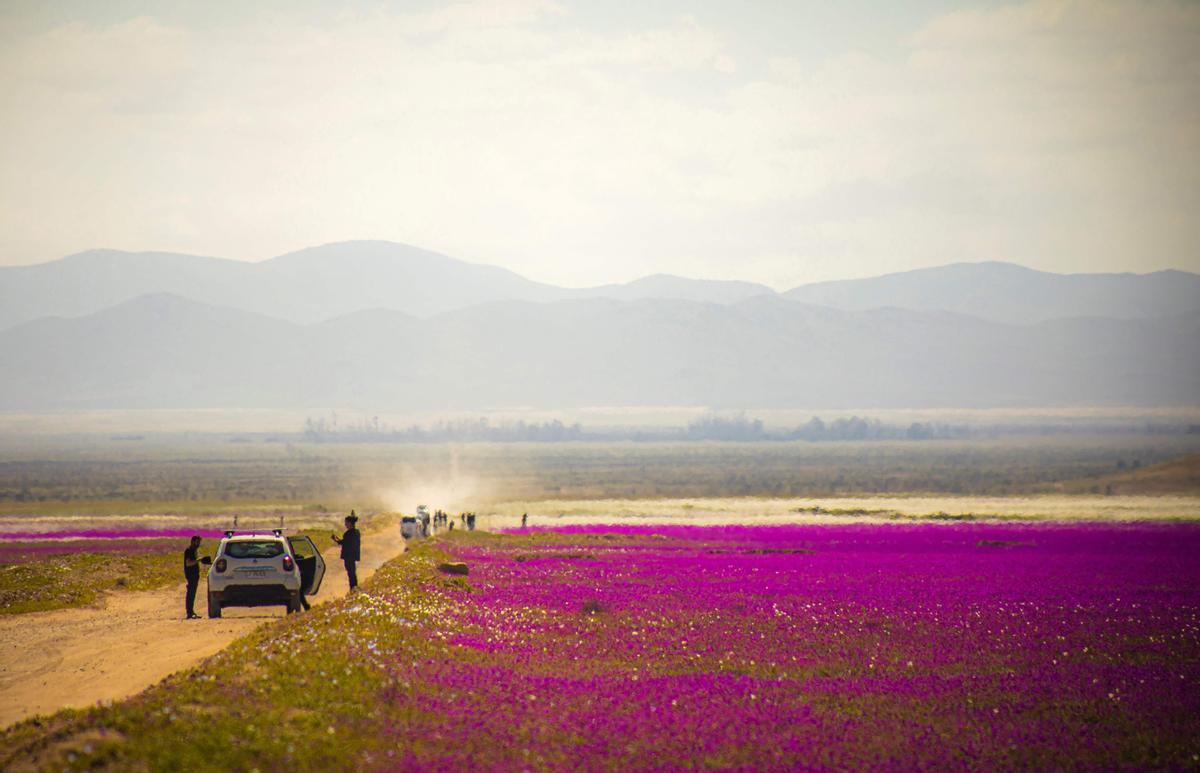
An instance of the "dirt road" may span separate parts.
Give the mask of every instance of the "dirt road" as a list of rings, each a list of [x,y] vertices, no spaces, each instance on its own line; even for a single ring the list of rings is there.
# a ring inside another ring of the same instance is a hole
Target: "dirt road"
[[[0,617],[0,728],[35,714],[43,714],[67,707],[83,707],[135,694],[172,673],[214,654],[239,636],[264,623],[285,616],[282,608],[225,609],[222,619],[183,620],[184,584],[161,591],[110,594],[103,609],[74,609]],[[395,528],[363,535],[363,559],[358,570],[360,582],[369,577],[381,564],[404,551],[404,542]],[[318,595],[309,598],[315,604],[344,596],[348,590],[344,568],[334,553],[327,557],[328,570]],[[203,581],[196,607],[204,615]]]

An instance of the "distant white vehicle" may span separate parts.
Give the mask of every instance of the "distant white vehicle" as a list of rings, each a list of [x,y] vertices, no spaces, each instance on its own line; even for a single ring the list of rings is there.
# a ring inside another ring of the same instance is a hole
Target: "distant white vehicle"
[[[325,572],[325,563],[313,541],[307,536],[284,536],[281,529],[264,533],[238,533],[227,531],[219,546],[215,559],[209,569],[207,579],[209,618],[219,618],[223,608],[235,606],[248,607],[282,605],[291,613],[301,610],[300,591],[304,586],[306,595],[315,595],[318,591]]]
[[[406,540],[421,536],[423,531],[422,525],[415,516],[402,516],[400,527],[402,537]]]

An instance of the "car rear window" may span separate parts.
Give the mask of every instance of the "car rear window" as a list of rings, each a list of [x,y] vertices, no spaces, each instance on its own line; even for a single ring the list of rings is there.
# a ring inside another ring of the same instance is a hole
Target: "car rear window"
[[[284,550],[281,542],[272,540],[264,540],[262,541],[241,541],[231,542],[226,545],[225,554],[232,558],[271,558],[283,554]]]

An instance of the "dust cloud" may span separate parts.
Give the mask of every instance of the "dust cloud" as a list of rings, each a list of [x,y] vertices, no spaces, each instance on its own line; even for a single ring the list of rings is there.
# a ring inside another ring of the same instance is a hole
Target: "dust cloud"
[[[406,464],[399,467],[391,477],[376,484],[376,497],[388,511],[410,514],[414,512],[418,505],[426,505],[431,511],[439,509],[449,512],[472,509],[482,500],[487,499],[491,488],[484,480],[475,475],[463,473],[459,463],[459,454],[455,450],[443,470],[418,469]]]

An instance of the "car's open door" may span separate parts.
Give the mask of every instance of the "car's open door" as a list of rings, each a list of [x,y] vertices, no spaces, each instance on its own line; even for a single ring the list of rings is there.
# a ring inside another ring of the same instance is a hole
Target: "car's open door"
[[[311,580],[307,585],[306,595],[313,595],[317,594],[325,572],[325,563],[319,551],[311,539],[306,536],[300,535],[298,536],[289,536],[288,540],[298,564],[301,568],[302,583],[306,578],[306,567],[312,567]]]

